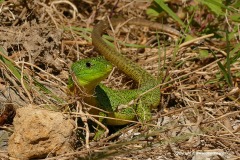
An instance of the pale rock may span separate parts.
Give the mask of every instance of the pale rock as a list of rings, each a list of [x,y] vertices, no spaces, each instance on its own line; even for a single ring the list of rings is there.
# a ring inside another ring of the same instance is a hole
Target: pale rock
[[[59,112],[49,111],[35,106],[29,105],[30,106],[17,109],[15,118],[13,122],[14,128],[14,132],[9,139],[8,152],[10,156],[20,159],[45,158],[70,152],[73,150],[71,143],[74,138],[73,137],[74,121],[70,119],[65,115]]]

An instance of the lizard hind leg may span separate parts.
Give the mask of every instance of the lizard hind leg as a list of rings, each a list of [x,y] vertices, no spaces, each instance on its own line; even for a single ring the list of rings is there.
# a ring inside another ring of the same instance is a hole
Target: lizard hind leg
[[[107,137],[107,136],[109,132],[108,128],[104,125],[106,125],[106,121],[105,116],[106,118],[107,114],[102,112],[99,112],[99,117],[100,115],[98,122],[96,122],[97,124],[96,132],[95,133],[94,140],[96,141],[102,138]]]
[[[138,105],[136,109],[137,117],[140,122],[144,123],[150,120],[151,120],[152,117],[150,108],[148,108],[150,107],[142,103],[142,101],[140,98]]]

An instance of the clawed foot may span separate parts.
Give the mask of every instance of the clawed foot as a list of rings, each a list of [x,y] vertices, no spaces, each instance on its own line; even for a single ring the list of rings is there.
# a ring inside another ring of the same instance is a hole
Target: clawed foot
[[[109,129],[107,127],[105,128],[97,129],[96,134],[95,132],[94,140],[96,141],[101,139],[107,137],[108,133],[109,133]]]

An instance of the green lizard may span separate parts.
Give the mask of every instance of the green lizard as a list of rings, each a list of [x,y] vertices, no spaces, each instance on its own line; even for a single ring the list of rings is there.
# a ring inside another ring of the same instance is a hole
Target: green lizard
[[[160,88],[151,89],[160,83],[152,76],[152,75],[130,60],[124,56],[112,47],[108,46],[106,42],[102,39],[102,35],[105,30],[109,28],[109,22],[102,21],[93,28],[92,35],[92,42],[94,46],[105,58],[101,57],[84,59],[76,62],[71,66],[72,74],[72,78],[75,84],[82,90],[88,94],[93,95],[84,97],[84,101],[89,104],[100,108],[108,112],[107,116],[119,119],[123,119],[119,120],[106,119],[108,125],[123,125],[129,123],[124,120],[135,120],[136,118],[143,122],[147,121],[151,119],[151,108],[155,108],[159,105],[160,99]],[[110,72],[112,68],[110,62],[116,66],[122,71],[138,83],[138,89],[126,90],[114,90],[103,85],[100,82],[107,77]],[[157,23],[152,22],[138,18],[127,21],[127,24],[139,25],[146,26],[170,33],[175,35],[179,35],[178,31],[175,30],[167,26]],[[117,24],[126,22],[126,20],[124,19],[112,19],[111,22],[112,26],[116,26]]]

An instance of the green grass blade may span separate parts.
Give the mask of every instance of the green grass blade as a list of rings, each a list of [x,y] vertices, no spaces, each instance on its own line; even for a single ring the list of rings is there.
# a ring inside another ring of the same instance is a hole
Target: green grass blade
[[[227,6],[222,3],[218,3],[221,1],[213,0],[200,0],[200,2],[206,5],[211,8],[214,6],[218,8],[218,7],[221,8],[227,9],[227,10],[235,12],[233,11],[235,10]]]
[[[227,28],[226,31],[226,40],[227,44],[226,49],[227,54],[226,61],[226,66],[228,74],[227,73],[228,77],[227,75],[228,81],[228,83],[231,85],[229,86],[233,86],[231,75],[231,71],[230,68],[231,70],[230,57],[230,45],[229,36],[229,32]]]
[[[122,41],[117,41],[118,43],[122,45],[127,47],[138,48],[147,48],[150,46],[136,44],[128,43],[126,43]],[[116,46],[112,43],[110,42],[114,42],[114,38],[110,36],[106,35],[104,35],[102,36],[106,43],[107,43],[113,47]]]
[[[222,63],[218,61],[217,63],[220,69],[222,74],[223,74],[224,78],[228,84],[228,85],[232,86],[232,83],[230,75],[231,77],[231,75],[228,70],[229,69],[226,69]],[[216,60],[217,58],[216,56],[215,53],[212,52],[212,56],[213,55]]]
[[[7,57],[7,54],[5,50],[1,47],[0,48],[0,53],[1,51],[0,59],[8,68],[12,73],[19,81],[20,83],[21,81],[21,75],[20,71],[16,68],[12,61],[5,57]]]
[[[181,19],[167,6],[163,1],[164,0],[155,0],[156,3],[166,12],[175,20],[181,25],[184,27],[185,27],[185,26]]]

